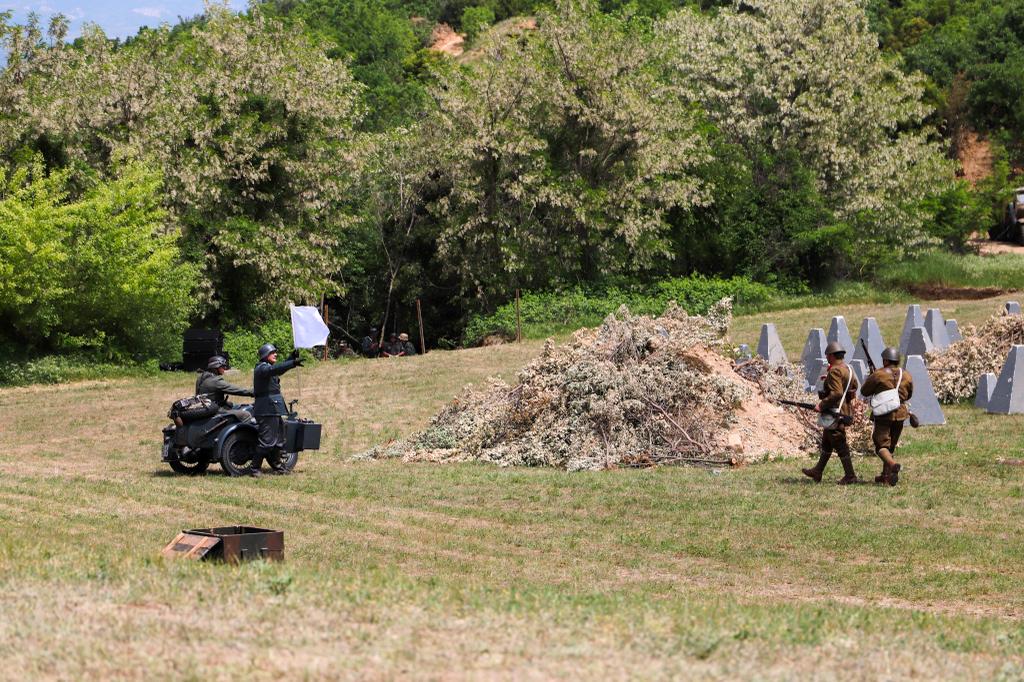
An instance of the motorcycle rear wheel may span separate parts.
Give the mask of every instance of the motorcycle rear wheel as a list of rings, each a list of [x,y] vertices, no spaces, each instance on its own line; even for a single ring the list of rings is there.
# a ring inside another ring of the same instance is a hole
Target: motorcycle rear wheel
[[[170,450],[173,446],[169,442],[165,442],[163,446],[164,452],[164,459],[175,473],[192,476],[205,474],[210,464],[209,456],[204,452],[200,452],[198,460],[194,462],[182,461],[174,457],[170,457]]]

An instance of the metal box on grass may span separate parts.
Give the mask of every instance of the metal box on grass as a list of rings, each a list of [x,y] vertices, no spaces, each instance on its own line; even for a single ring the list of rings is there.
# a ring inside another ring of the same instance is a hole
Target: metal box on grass
[[[260,559],[279,561],[284,559],[284,546],[283,531],[245,526],[230,526],[187,530],[181,532],[161,553],[167,557],[182,557],[200,560],[217,559],[232,563]]]

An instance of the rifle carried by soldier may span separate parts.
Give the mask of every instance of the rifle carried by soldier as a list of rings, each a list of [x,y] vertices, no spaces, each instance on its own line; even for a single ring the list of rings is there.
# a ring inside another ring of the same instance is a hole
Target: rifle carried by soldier
[[[788,405],[811,411],[816,411],[816,404],[812,403],[795,401],[781,399],[777,401],[781,404]],[[853,416],[841,415],[838,410],[834,409],[826,412],[827,414],[831,415],[844,425],[849,426],[853,424]]]

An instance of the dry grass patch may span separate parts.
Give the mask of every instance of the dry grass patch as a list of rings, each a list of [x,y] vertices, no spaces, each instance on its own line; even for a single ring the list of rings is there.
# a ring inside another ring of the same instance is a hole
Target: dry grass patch
[[[301,411],[325,423],[325,450],[302,457],[296,476],[258,480],[172,476],[159,461],[160,431],[169,402],[191,390],[191,375],[0,391],[0,609],[0,655],[19,677],[50,678],[395,678],[703,677],[712,679],[817,677],[1011,679],[1024,675],[1024,540],[1024,468],[1000,466],[997,458],[1019,456],[1024,418],[986,415],[964,406],[948,409],[949,427],[911,431],[898,457],[907,465],[899,487],[812,485],[801,479],[796,461],[718,472],[684,468],[582,473],[472,465],[445,466],[350,462],[348,455],[418,428],[466,384],[495,374],[509,379],[542,346],[529,343],[395,360],[326,363],[285,375],[285,397],[302,397]],[[286,563],[237,567],[167,563],[156,558],[160,548],[183,528],[244,522],[285,530]],[[830,311],[803,311],[792,320],[828,322]],[[904,305],[870,313],[901,324]],[[858,473],[873,476],[877,462],[859,458]],[[761,320],[739,319],[736,326],[756,330]],[[977,308],[983,318],[999,303],[991,300]]]

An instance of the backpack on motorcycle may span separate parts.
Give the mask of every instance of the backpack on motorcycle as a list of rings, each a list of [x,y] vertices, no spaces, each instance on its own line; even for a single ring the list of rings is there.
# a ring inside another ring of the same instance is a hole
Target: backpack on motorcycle
[[[210,417],[218,413],[218,406],[212,399],[205,395],[196,396],[179,399],[173,403],[168,413],[168,418],[173,420],[179,418],[186,423]]]

